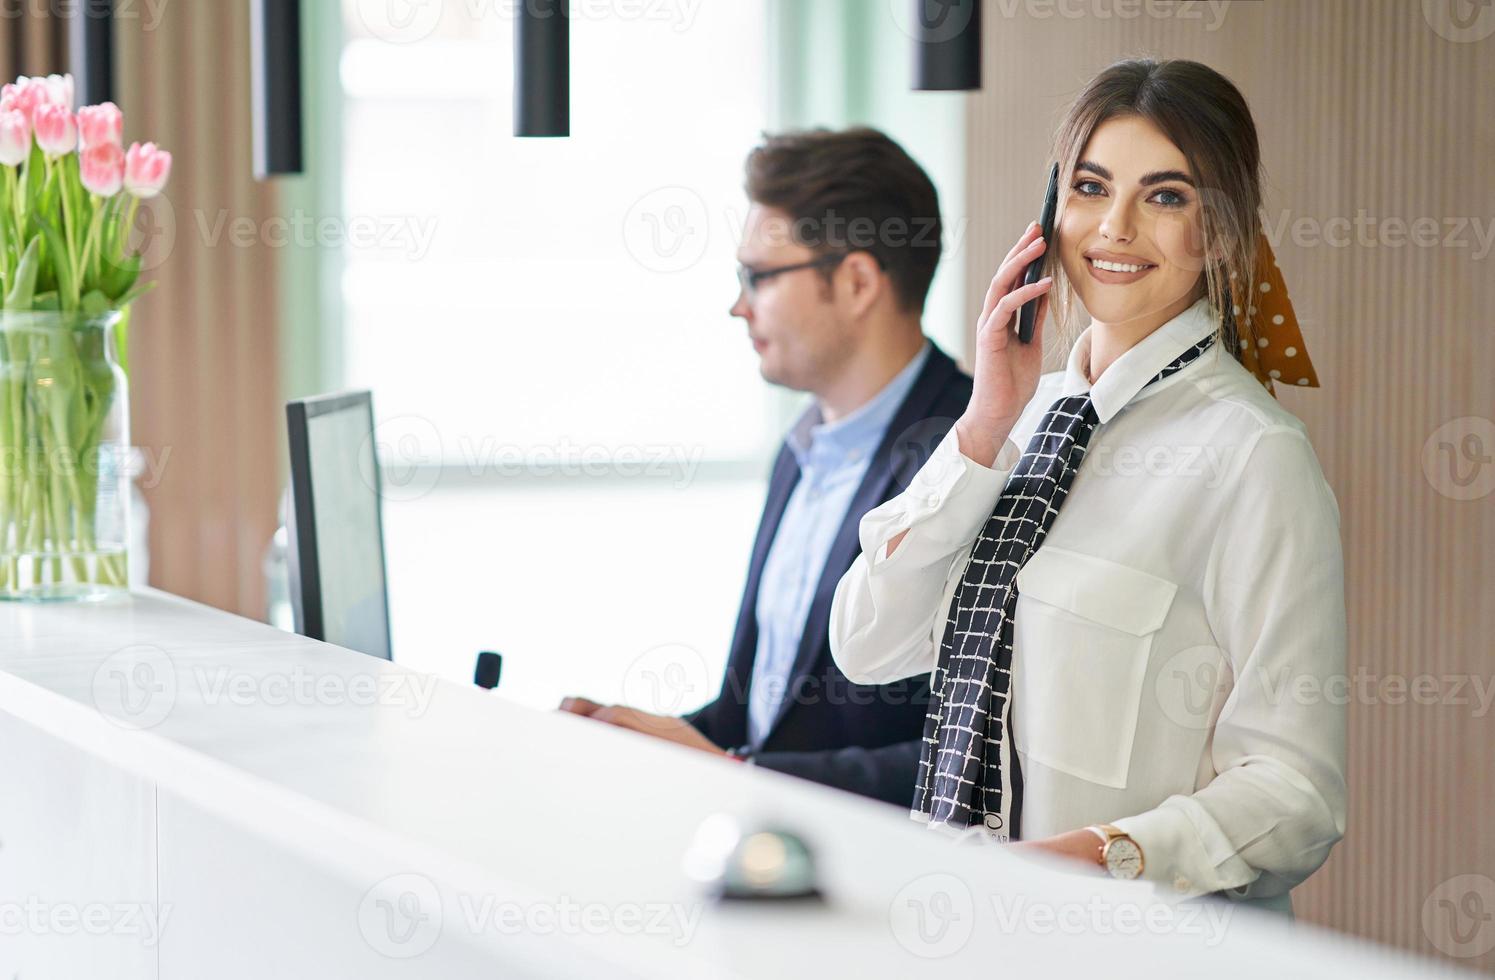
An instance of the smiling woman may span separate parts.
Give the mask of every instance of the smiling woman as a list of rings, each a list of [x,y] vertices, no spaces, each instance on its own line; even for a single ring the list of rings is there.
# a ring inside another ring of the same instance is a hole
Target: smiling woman
[[[1207,291],[1207,280],[1202,276],[1201,219],[1195,184],[1180,151],[1155,124],[1140,116],[1115,117],[1098,126],[1085,148],[1085,159],[1078,160],[1058,229],[1055,255],[1067,279],[1094,321],[1106,323],[1106,343],[1092,346],[1091,375],[1097,378],[1122,350],[1181,312]]]
[[[1055,138],[1054,154],[1061,168],[1061,209],[1055,248],[1048,264],[1056,279],[1054,305],[1061,334],[1069,340],[1079,333],[1073,301],[1077,298],[1093,319],[1113,326],[1107,333],[1129,346],[1206,295],[1216,310],[1230,309],[1230,279],[1249,282],[1254,275],[1261,199],[1259,145],[1248,107],[1228,79],[1196,62],[1172,61],[1159,66],[1136,61],[1120,63],[1096,79],[1071,111]],[[1092,363],[1097,377],[1120,350],[1095,349]]]
[[[864,550],[837,588],[830,629],[836,662],[854,683],[881,683],[933,671],[913,814],[939,831],[977,833],[1087,862],[1121,878],[1146,877],[1176,896],[1214,893],[1291,913],[1289,890],[1317,870],[1345,831],[1345,719],[1342,704],[1287,703],[1260,680],[1285,673],[1319,682],[1344,674],[1346,634],[1338,508],[1303,429],[1239,359],[1255,306],[1233,302],[1236,281],[1255,292],[1259,155],[1254,120],[1229,80],[1198,62],[1127,61],[1097,75],[1070,109],[1055,143],[1064,202],[1051,250],[1030,224],[993,278],[977,330],[974,390],[965,413],[902,495],[868,513],[859,527]],[[1023,269],[1047,253],[1066,322],[1077,297],[1091,316],[1063,371],[1039,376],[1046,301],[1054,279],[1021,285]],[[1031,344],[1014,337],[1014,312],[1031,299],[1041,301]],[[1201,455],[1229,462],[1208,475],[1191,463]],[[1140,471],[1114,462],[1135,453],[1148,462]]]

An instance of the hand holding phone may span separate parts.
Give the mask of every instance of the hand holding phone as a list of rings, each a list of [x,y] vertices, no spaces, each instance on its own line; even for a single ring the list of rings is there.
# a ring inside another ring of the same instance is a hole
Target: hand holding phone
[[[1057,184],[1058,166],[1055,162],[1051,167],[1043,205],[1039,221],[1041,236],[1045,244],[1045,250],[1052,245],[1057,207],[1058,189]],[[1035,328],[1040,299],[1032,299],[1022,305],[1019,316],[1018,338],[1023,344],[1031,343]],[[1033,285],[1042,275],[1045,257],[1041,256],[1029,263],[1023,277],[1023,285]]]
[[[980,465],[991,466],[1021,412],[1033,397],[1042,368],[1042,343],[1021,343],[1015,335],[1020,310],[1028,301],[1042,301],[1053,285],[1053,278],[1045,276],[1028,285],[1019,284],[1026,268],[1043,257],[1046,247],[1038,221],[1031,221],[1002,262],[990,284],[977,323],[975,348],[972,352],[973,391],[970,402],[955,426],[962,454]],[[1035,319],[1033,338],[1040,341],[1043,327],[1042,317]]]

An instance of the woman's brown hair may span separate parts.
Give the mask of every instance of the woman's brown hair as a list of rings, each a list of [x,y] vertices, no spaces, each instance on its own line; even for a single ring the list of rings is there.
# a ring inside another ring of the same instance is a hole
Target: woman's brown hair
[[[1075,164],[1095,129],[1111,118],[1134,116],[1148,120],[1182,151],[1195,178],[1203,240],[1205,293],[1215,310],[1231,314],[1233,279],[1245,284],[1235,295],[1253,296],[1261,198],[1260,153],[1256,129],[1245,99],[1228,78],[1195,61],[1136,59],[1116,62],[1093,78],[1073,103],[1056,132],[1053,153],[1059,164],[1061,210],[1073,184]],[[1055,279],[1054,304],[1060,336],[1071,341],[1077,332],[1074,289],[1054,255],[1047,262]],[[1239,358],[1234,315],[1225,315],[1220,340]]]

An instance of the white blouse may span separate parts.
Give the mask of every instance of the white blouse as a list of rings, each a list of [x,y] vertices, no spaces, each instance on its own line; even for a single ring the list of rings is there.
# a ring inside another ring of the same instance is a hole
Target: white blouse
[[[1180,897],[1216,892],[1291,913],[1287,892],[1318,868],[1344,832],[1346,630],[1338,507],[1302,426],[1218,343],[1175,375],[1140,391],[1160,369],[1216,328],[1218,319],[1203,298],[1114,361],[1093,386],[1086,379],[1091,331],[1081,334],[1064,371],[1045,374],[993,470],[966,458],[951,431],[902,494],[868,513],[859,524],[862,553],[839,584],[831,613],[831,644],[838,667],[854,682],[879,684],[934,670],[951,601],[974,543],[1020,453],[1049,406],[1061,396],[1090,390],[1099,421],[1074,484],[1043,545],[1020,571],[1014,629],[1012,739],[1024,774],[1022,837],[1040,838],[1098,823],[1112,823],[1135,839],[1144,851],[1144,876]],[[886,544],[905,529],[909,533],[890,557]]]

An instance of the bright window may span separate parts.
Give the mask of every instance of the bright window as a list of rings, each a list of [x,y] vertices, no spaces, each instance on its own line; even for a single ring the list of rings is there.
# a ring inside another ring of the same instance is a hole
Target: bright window
[[[765,17],[762,3],[572,5],[570,139],[518,139],[512,136],[512,7],[501,0],[426,5],[344,0],[342,205],[348,227],[367,231],[363,247],[348,247],[342,282],[344,384],[373,389],[387,486],[385,520],[395,658],[411,666],[466,681],[480,648],[505,652],[502,694],[545,707],[565,692],[618,700],[665,659],[686,661],[687,702],[714,694],[734,621],[769,461],[784,422],[783,400],[762,383],[743,325],[726,314],[735,297],[734,254],[743,214],[742,160],[766,126]]]

